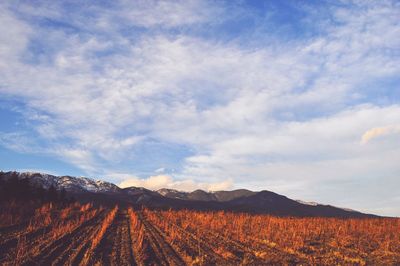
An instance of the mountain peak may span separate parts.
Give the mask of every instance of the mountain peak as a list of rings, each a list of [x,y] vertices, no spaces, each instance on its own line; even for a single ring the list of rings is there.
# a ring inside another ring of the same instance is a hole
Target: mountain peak
[[[121,188],[109,182],[84,177],[58,176],[40,173],[30,172],[26,173],[10,172],[0,172],[0,184],[12,178],[27,179],[33,184],[45,188],[54,187],[59,190],[64,189],[75,197],[84,201],[98,201],[102,204],[128,204],[136,206],[145,206],[149,208],[174,209],[213,210],[222,210],[229,211],[278,215],[289,216],[313,216],[336,217],[371,217],[372,215],[365,214],[352,210],[314,203],[309,203],[302,201],[297,201],[267,190],[256,192],[244,189],[238,189],[230,191],[217,191],[209,192],[199,189],[189,192],[180,191],[168,188],[164,188],[154,191],[140,187],[135,187]]]
[[[48,188],[52,186],[59,190],[64,189],[68,191],[77,192],[89,191],[90,192],[114,192],[119,190],[119,187],[111,183],[99,180],[95,180],[90,178],[84,177],[74,177],[66,175],[64,176],[56,176],[48,174],[36,172],[19,172],[11,171],[9,172],[2,172],[2,178],[8,179],[14,176],[20,179],[28,178],[33,184],[40,186],[44,188]]]

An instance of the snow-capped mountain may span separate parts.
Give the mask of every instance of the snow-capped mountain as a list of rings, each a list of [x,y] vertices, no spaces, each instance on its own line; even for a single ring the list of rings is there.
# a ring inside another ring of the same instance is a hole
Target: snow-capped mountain
[[[249,196],[253,195],[257,192],[250,191],[245,189],[240,189],[229,191],[205,191],[199,189],[191,192],[187,192],[170,189],[163,188],[156,191],[160,194],[165,197],[186,200],[209,201],[213,201],[224,202],[232,200],[237,198]]]
[[[188,192],[179,191],[174,189],[163,188],[156,191],[156,192],[161,195],[165,197],[171,198],[182,199],[187,199]]]
[[[37,173],[27,172],[23,173],[15,172],[4,172],[0,171],[0,185],[4,181],[14,178],[23,179],[28,179],[30,183],[47,189],[53,187],[59,190],[64,189],[76,199],[87,202],[88,201],[97,202],[101,204],[123,204],[149,208],[170,209],[219,210],[286,216],[298,216],[305,217],[309,216],[326,217],[373,217],[372,215],[366,214],[351,210],[312,202],[297,201],[275,193],[270,191],[265,190],[256,192],[243,189],[228,191],[216,191],[208,192],[201,190],[197,190],[190,192],[185,192],[172,189],[162,189],[154,191],[138,187],[121,188],[111,183],[84,177],[60,176],[51,175],[43,173]]]
[[[119,187],[111,183],[99,180],[94,180],[90,178],[83,177],[61,176],[56,176],[43,173],[31,172],[25,172],[21,173],[17,172],[3,172],[1,177],[5,178],[16,177],[20,179],[28,178],[32,183],[47,189],[52,186],[58,190],[65,189],[66,191],[77,192],[82,192],[86,191],[91,192],[116,192],[120,190]]]

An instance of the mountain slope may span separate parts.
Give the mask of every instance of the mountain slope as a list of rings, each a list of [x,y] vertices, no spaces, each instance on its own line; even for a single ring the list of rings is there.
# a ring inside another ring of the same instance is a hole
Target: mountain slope
[[[3,179],[15,178],[22,179],[28,178],[30,182],[36,185],[47,189],[52,186],[59,190],[64,189],[70,192],[97,192],[110,193],[119,192],[121,189],[117,186],[111,183],[99,180],[94,180],[89,178],[83,177],[61,176],[56,176],[43,173],[23,172],[25,173],[13,172],[0,172],[0,177]]]
[[[256,192],[251,191],[244,189],[240,189],[229,191],[220,191],[208,192],[201,190],[196,190],[192,192],[185,192],[172,189],[166,189],[164,188],[156,191],[163,196],[170,198],[187,200],[208,201],[216,201],[223,202],[232,200],[237,198],[249,196],[255,194]]]
[[[305,216],[303,217],[311,216],[338,217],[363,217],[368,215],[359,212],[346,210],[344,209],[328,205],[317,204],[313,205],[300,203],[298,201],[290,199],[284,196],[268,191],[262,191],[250,196],[238,198],[228,202],[229,207],[237,211],[248,212],[252,210],[257,213],[267,213],[275,215]]]
[[[314,203],[310,204],[290,199],[284,196],[268,191],[255,192],[243,189],[228,191],[222,191],[208,192],[201,190],[196,190],[192,192],[184,192],[171,189],[162,189],[154,191],[138,187],[120,188],[112,183],[101,181],[96,181],[92,179],[83,177],[59,176],[37,173],[0,172],[0,180],[12,178],[26,179],[38,186],[46,188],[53,187],[59,190],[63,189],[76,198],[82,201],[94,201],[103,204],[117,204],[132,205],[137,208],[146,207],[150,208],[167,209],[218,210],[287,216],[298,216],[305,217],[309,216],[336,217],[372,217],[373,215],[365,214],[347,209],[338,208],[333,206]]]

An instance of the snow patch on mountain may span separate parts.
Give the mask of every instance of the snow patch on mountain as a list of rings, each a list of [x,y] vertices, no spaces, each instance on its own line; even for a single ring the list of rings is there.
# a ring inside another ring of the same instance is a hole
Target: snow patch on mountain
[[[305,205],[314,206],[321,205],[319,203],[315,202],[309,202],[301,200],[296,200],[297,202],[302,204]]]
[[[58,190],[65,189],[66,191],[77,192],[85,192],[85,191],[98,193],[99,192],[116,192],[120,190],[119,187],[111,183],[99,180],[95,180],[90,178],[84,177],[60,176],[56,176],[43,173],[35,172],[9,172],[5,175],[10,177],[15,176],[20,179],[27,178],[33,183],[43,187],[47,189],[52,186]]]

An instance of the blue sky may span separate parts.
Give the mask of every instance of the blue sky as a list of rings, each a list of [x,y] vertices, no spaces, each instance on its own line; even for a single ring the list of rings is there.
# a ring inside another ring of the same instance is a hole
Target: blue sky
[[[82,175],[110,181],[125,186],[167,187],[188,190],[199,188],[210,190],[242,188],[257,190],[266,189],[294,198],[342,206],[384,215],[400,215],[400,121],[400,3],[395,1],[192,1],[101,1],[86,3],[79,1],[3,1],[0,5],[0,166],[3,170],[40,171],[63,175]]]

